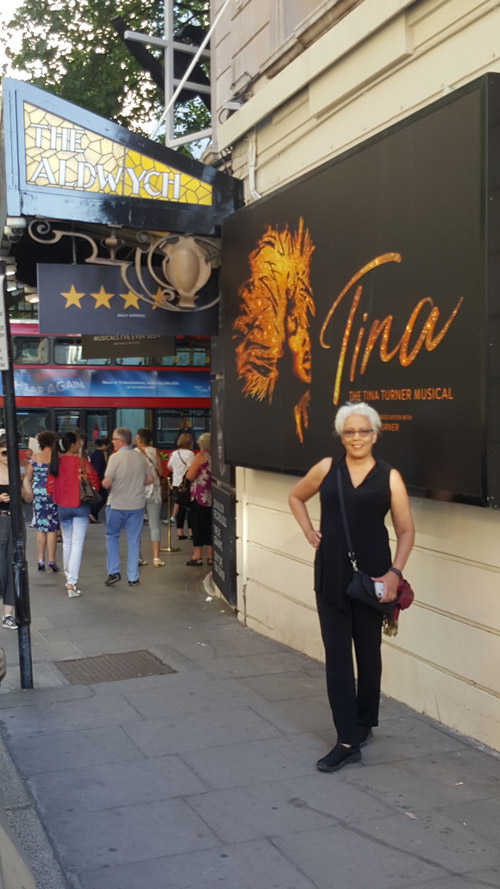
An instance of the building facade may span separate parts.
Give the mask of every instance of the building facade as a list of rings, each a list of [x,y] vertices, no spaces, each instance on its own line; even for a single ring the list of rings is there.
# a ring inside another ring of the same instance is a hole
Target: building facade
[[[232,0],[221,19],[211,42],[216,126],[212,148],[215,156],[231,165],[233,174],[244,181],[246,203],[253,204],[318,168],[489,73],[500,73],[500,6],[493,0],[284,0]],[[418,599],[402,620],[398,637],[384,641],[384,692],[500,751],[500,512],[480,506],[421,497],[411,498],[417,537],[407,570]],[[236,470],[238,605],[240,617],[252,628],[316,658],[323,658],[312,581],[313,553],[290,514],[286,501],[293,476],[239,466]],[[312,518],[319,520],[319,502],[312,502]],[[213,0],[213,18],[223,5],[223,0]],[[324,197],[335,213],[335,194]],[[453,448],[460,452],[459,434]]]

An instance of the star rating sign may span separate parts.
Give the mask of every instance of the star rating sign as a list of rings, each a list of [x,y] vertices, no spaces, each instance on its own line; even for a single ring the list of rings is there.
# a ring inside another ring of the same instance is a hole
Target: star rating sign
[[[101,285],[100,289],[98,293],[91,293],[91,295],[95,300],[95,304],[94,308],[96,309],[102,306],[106,307],[107,309],[111,309],[110,302],[114,295],[115,294],[106,292],[104,286]]]
[[[127,293],[119,293],[120,297],[124,300],[123,310],[124,310],[130,307],[134,307],[135,309],[139,309],[138,299],[139,299],[138,295],[134,293],[129,290]]]
[[[86,294],[77,292],[75,286],[72,284],[70,290],[67,292],[61,292],[61,296],[65,298],[66,302],[65,309],[71,306],[74,306],[80,309],[82,308],[80,301]]]
[[[153,311],[157,309],[158,308],[162,307],[163,303],[163,299],[162,290],[160,287],[158,287],[156,293],[152,295],[155,302],[153,306]]]

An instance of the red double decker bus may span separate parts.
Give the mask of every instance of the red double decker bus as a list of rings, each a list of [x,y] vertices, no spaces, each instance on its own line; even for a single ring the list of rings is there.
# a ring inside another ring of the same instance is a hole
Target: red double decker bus
[[[175,354],[150,358],[141,357],[86,359],[82,357],[82,342],[79,336],[40,335],[37,322],[12,320],[10,324],[13,343],[14,373],[19,444],[21,449],[27,449],[29,438],[46,428],[59,433],[77,428],[84,431],[89,446],[98,438],[109,437],[116,426],[127,426],[134,432],[143,426],[153,431],[155,445],[163,450],[171,450],[175,445],[181,419],[187,418],[196,436],[210,429],[210,339],[201,337],[175,337]],[[0,419],[3,426],[3,394],[0,398]]]

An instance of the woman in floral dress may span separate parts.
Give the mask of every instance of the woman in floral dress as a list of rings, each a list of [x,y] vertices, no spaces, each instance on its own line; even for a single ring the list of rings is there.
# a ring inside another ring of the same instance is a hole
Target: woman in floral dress
[[[207,565],[212,566],[213,562],[212,553],[212,496],[211,492],[212,484],[211,461],[211,438],[209,433],[205,433],[200,436],[198,441],[200,449],[193,462],[184,475],[191,483],[190,495],[191,499],[191,515],[193,535],[193,554],[191,559],[185,563],[188,566],[198,567],[203,565],[202,554],[203,546],[206,546]]]
[[[52,446],[56,437],[54,432],[44,431],[38,434],[38,440],[41,450],[30,459],[26,471],[28,478],[32,484],[33,494],[33,518],[32,525],[36,530],[36,541],[38,564],[38,571],[45,571],[45,556],[47,550],[48,560],[47,565],[48,569],[56,573],[60,570],[56,563],[57,532],[59,525],[58,507],[54,503],[51,495],[46,491],[47,479],[52,452]]]

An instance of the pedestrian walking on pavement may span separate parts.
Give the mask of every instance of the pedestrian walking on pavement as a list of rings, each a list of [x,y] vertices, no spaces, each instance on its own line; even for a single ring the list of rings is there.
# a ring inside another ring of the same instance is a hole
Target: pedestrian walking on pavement
[[[160,541],[161,537],[160,522],[160,516],[162,503],[161,478],[163,472],[161,463],[161,459],[157,449],[152,446],[152,432],[146,428],[142,428],[137,431],[135,440],[137,448],[145,460],[148,471],[153,477],[153,482],[145,488],[146,502],[146,509],[149,530],[152,547],[153,564],[156,569],[165,565],[160,556]],[[141,558],[139,564],[145,564],[145,561]]]
[[[53,501],[52,497],[47,491],[47,481],[52,453],[52,447],[57,435],[47,429],[37,435],[40,450],[30,458],[26,470],[26,475],[32,486],[33,494],[33,513],[32,526],[35,530],[38,565],[38,571],[45,571],[46,563],[46,554],[48,558],[47,565],[48,570],[58,574],[59,570],[56,561],[57,535],[59,525],[58,507]]]
[[[381,601],[388,603],[396,599],[399,580],[413,546],[414,530],[407,491],[399,472],[373,456],[372,451],[381,428],[381,418],[371,406],[363,403],[348,403],[338,410],[335,420],[335,429],[345,449],[345,455],[338,459],[327,457],[317,463],[293,486],[289,498],[290,507],[308,542],[316,549],[315,570],[315,589],[322,636],[325,649],[327,690],[338,739],[334,748],[316,764],[320,771],[333,772],[349,763],[361,761],[360,748],[372,737],[372,727],[377,726],[380,698],[382,613],[348,598],[345,592],[353,574],[341,512],[341,484],[353,548],[360,569],[384,585]],[[320,531],[314,529],[305,503],[319,491],[321,504]],[[397,540],[396,551],[392,560],[384,517],[390,509]],[[355,683],[352,652],[353,642],[357,661],[357,690]]]
[[[58,509],[63,541],[63,564],[66,577],[66,590],[69,598],[81,596],[81,591],[78,587],[78,579],[83,552],[83,548],[89,521],[90,503],[81,501],[80,490],[80,482],[85,476],[95,491],[99,490],[101,486],[98,476],[88,460],[80,454],[81,440],[74,432],[66,432],[54,441],[47,482],[47,489]]]
[[[6,629],[17,629],[17,623],[14,616],[15,604],[13,560],[13,547],[12,528],[10,510],[10,486],[7,445],[6,435],[0,435],[0,595],[3,600],[2,627]],[[29,480],[25,474],[20,481],[22,499],[26,502],[33,502],[32,488]]]
[[[89,459],[97,474],[102,484],[108,459],[107,448],[105,442],[101,439],[96,439],[94,443],[94,449],[90,455]],[[89,520],[92,524],[100,523],[98,516],[100,511],[105,504],[107,499],[107,491],[101,488],[101,499],[97,502],[91,505]]]
[[[144,521],[145,503],[145,485],[153,484],[154,479],[142,454],[133,448],[131,430],[125,427],[119,427],[113,432],[112,439],[114,452],[108,461],[102,485],[109,493],[106,509],[106,543],[108,576],[104,582],[108,587],[120,581],[119,540],[121,532],[124,528],[127,539],[127,574],[129,586],[137,586],[139,581],[140,537]]]
[[[187,522],[189,530],[189,537],[192,538],[191,523],[191,510],[177,501],[178,489],[184,477],[187,470],[192,464],[195,458],[193,451],[193,439],[191,435],[187,433],[183,433],[178,437],[176,450],[171,455],[167,465],[168,469],[172,471],[172,494],[174,501],[174,508],[172,516],[176,520],[177,528],[177,535],[178,539],[186,539],[184,532],[184,525],[187,517]]]

